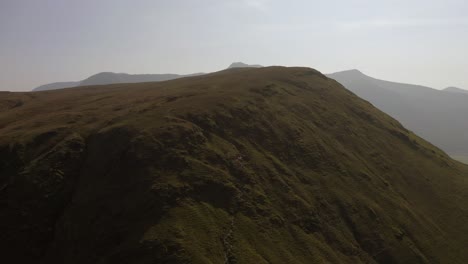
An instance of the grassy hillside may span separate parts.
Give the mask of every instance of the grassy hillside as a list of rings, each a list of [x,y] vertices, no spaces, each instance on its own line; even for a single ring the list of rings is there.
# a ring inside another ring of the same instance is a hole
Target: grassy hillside
[[[8,263],[109,263],[466,263],[468,241],[468,167],[452,160],[444,153],[402,127],[399,123],[315,70],[304,68],[269,67],[257,69],[233,69],[203,76],[180,79],[166,82],[101,86],[32,93],[0,93],[0,247],[4,253],[2,257]]]

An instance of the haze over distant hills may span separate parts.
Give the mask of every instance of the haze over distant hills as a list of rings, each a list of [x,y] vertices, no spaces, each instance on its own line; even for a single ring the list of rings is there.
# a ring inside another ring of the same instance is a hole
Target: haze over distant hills
[[[39,91],[61,89],[66,88],[70,88],[79,86],[102,85],[112,84],[119,83],[128,83],[151,82],[155,82],[171,80],[186,77],[200,75],[205,73],[198,73],[186,75],[172,74],[132,74],[120,73],[106,72],[102,72],[91,76],[84,80],[75,82],[59,82],[38,86],[31,91]],[[236,68],[259,68],[264,66],[258,65],[254,65],[246,64],[242,62],[233,62],[227,69]]]
[[[80,82],[57,82],[53,83],[42,85],[33,89],[32,91],[36,91],[53,90],[65,88],[69,88],[79,86]]]
[[[448,88],[444,90],[438,90],[423,86],[400,83],[381,80],[370,77],[357,70],[350,70],[326,75],[329,77],[336,80],[365,100],[367,100],[402,123],[406,127],[413,131],[417,134],[451,154],[468,155],[468,122],[466,122],[468,115],[468,95],[467,91],[457,88]]]
[[[33,91],[56,90],[54,89],[70,88],[79,86],[102,85],[112,84],[119,83],[131,83],[148,82],[152,82],[165,81],[174,79],[203,74],[201,73],[193,74],[189,75],[167,74],[132,74],[120,73],[106,72],[102,72],[91,76],[81,81],[75,82],[60,82],[43,85],[33,89]]]
[[[235,62],[231,64],[228,68],[228,69],[235,68],[259,68],[263,67],[262,65],[254,64],[248,64],[241,62]]]

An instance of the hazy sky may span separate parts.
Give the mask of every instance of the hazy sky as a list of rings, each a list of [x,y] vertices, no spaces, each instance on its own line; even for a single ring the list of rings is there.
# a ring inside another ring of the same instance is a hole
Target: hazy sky
[[[468,89],[468,0],[342,0],[313,1],[309,0],[70,0],[0,0],[0,90],[30,90],[38,85],[58,81],[76,81],[102,71],[137,73],[184,73],[216,71],[225,68],[233,61],[269,65],[308,66],[326,73],[356,68],[374,77],[390,80],[426,85],[436,88],[455,86]]]

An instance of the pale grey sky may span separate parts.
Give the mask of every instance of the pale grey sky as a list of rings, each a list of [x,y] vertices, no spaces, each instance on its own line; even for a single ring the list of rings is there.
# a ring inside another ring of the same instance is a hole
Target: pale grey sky
[[[42,84],[59,81],[76,81],[102,71],[134,73],[185,73],[217,71],[226,67],[234,61],[267,65],[308,66],[326,73],[356,68],[371,76],[383,79],[425,85],[440,89],[449,86],[468,87],[468,1],[458,0],[329,0],[325,1],[295,0],[285,1],[273,0],[61,0],[0,0],[0,90],[18,91],[31,89]]]

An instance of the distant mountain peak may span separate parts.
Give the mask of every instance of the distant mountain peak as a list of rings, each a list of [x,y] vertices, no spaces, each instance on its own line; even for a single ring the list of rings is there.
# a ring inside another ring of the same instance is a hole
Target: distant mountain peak
[[[461,93],[468,93],[468,90],[463,89],[456,87],[448,87],[442,90],[448,92]]]
[[[228,69],[235,68],[260,68],[264,66],[256,64],[255,65],[251,65],[241,62],[233,62],[228,68]]]
[[[329,75],[331,75],[335,74],[346,75],[350,75],[359,76],[357,75],[364,76],[368,76],[366,75],[359,70],[357,69],[349,69],[351,70],[346,70],[338,72],[336,72]]]
[[[347,71],[358,74],[363,74],[360,70],[356,69],[352,69]]]
[[[121,73],[107,72],[100,72],[91,76],[95,76],[110,75],[114,75],[119,74]]]

